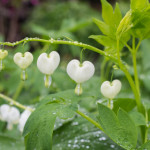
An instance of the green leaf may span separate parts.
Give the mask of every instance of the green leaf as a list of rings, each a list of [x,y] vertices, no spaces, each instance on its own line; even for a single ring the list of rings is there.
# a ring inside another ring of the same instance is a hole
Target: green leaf
[[[140,10],[145,8],[149,5],[149,1],[147,0],[131,0],[131,5],[130,6],[132,10],[139,9]]]
[[[116,41],[116,40],[111,38],[107,36],[101,35],[92,35],[88,38],[91,38],[95,40],[99,43],[106,47],[111,47],[112,49],[116,49],[117,46]]]
[[[117,149],[122,150],[122,148],[115,143],[107,136],[104,133],[94,126],[89,122],[83,118],[82,117],[78,117],[73,120],[65,124],[64,124],[56,130],[54,131],[53,140],[53,150],[83,150],[87,149],[92,150],[108,150]]]
[[[112,110],[105,106],[101,104],[98,104],[99,117],[99,121],[104,130],[105,133],[114,141],[119,145],[124,148],[130,150],[135,148],[136,147],[137,139],[137,132],[136,127],[134,123],[131,119],[129,115],[124,110],[120,109],[119,110],[117,116],[115,114]]]
[[[8,136],[2,135],[0,135],[0,150],[24,150],[24,144],[23,140],[18,140],[14,138]]]
[[[101,32],[105,35],[109,35],[110,33],[110,29],[108,25],[104,22],[95,18],[93,18],[93,22],[97,25]]]
[[[71,118],[75,115],[75,111],[77,110],[77,102],[82,99],[86,97],[90,97],[95,99],[94,97],[94,93],[89,93],[89,94],[84,92],[81,96],[79,96],[75,95],[74,90],[69,90],[67,91],[61,92],[54,94],[52,94],[43,99],[38,105],[37,108],[32,114],[29,118],[25,126],[23,135],[25,136],[26,145],[26,149],[28,150],[32,150],[36,148],[38,150],[44,149],[45,150],[51,150],[52,148],[52,137],[55,120],[57,117],[62,119],[66,119]]]
[[[129,114],[133,121],[135,122],[136,126],[145,125],[146,125],[146,120],[143,114],[140,113],[135,111],[131,111]]]
[[[116,3],[116,6],[114,12],[114,20],[117,27],[118,27],[119,24],[122,18],[122,16],[118,3]]]
[[[122,39],[120,38],[125,38],[126,40],[126,37],[128,41],[129,40],[128,37],[130,36],[127,34],[130,34],[130,29],[132,28],[133,24],[132,23],[132,19],[131,14],[132,14],[131,10],[129,10],[120,22],[119,26],[118,26],[116,34],[117,38]]]
[[[150,146],[150,141],[148,141],[139,148],[136,150],[149,150]]]
[[[132,20],[132,24],[133,24],[132,30],[131,30],[133,35],[136,37],[141,39],[142,40],[150,37],[149,33],[150,31],[149,27],[150,25],[150,8],[148,9],[144,9],[143,11],[141,10],[137,10],[133,11],[131,16]]]
[[[116,114],[118,112],[119,108],[121,108],[127,112],[131,111],[136,105],[136,103],[134,99],[126,98],[117,98],[119,99],[115,99],[113,105],[113,110]]]
[[[112,25],[113,19],[113,9],[111,5],[105,0],[101,0],[102,4],[102,16],[106,24],[111,25]]]
[[[31,150],[35,149],[40,150],[42,149],[47,150],[52,150],[52,137],[54,125],[55,124],[56,114],[53,114],[54,112],[53,108],[56,108],[56,106],[52,108],[48,106],[51,106],[50,105],[47,105],[47,106],[43,106],[34,111],[30,117],[29,118],[26,124],[24,129],[23,136],[25,136],[25,140],[26,150]]]
[[[23,135],[25,136],[26,148],[28,150],[32,150],[36,148],[38,150],[44,149],[45,150],[52,150],[52,138],[53,130],[55,122],[56,117],[58,117],[64,119],[72,118],[75,114],[75,110],[78,109],[72,106],[66,101],[65,100],[58,97],[52,98],[51,96],[49,103],[47,99],[45,101],[43,98],[44,103],[42,103],[39,106],[32,114],[29,118],[25,126]]]

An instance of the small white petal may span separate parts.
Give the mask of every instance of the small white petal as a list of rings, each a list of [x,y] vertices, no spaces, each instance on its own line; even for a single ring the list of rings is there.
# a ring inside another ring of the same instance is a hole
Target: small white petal
[[[6,104],[3,104],[0,108],[0,113],[1,119],[2,121],[6,121],[9,125],[8,126],[10,125],[11,128],[11,124],[15,124],[18,123],[20,117],[20,113],[18,109],[16,107],[12,107]]]
[[[20,117],[20,113],[18,109],[14,107],[10,107],[10,109],[8,117],[9,122],[11,122],[13,124],[17,124],[19,121]]]
[[[84,61],[82,65],[79,64],[81,63],[77,60],[75,59],[71,61],[70,61],[67,66],[67,72],[70,77],[71,78],[75,81],[77,82],[75,83],[82,83],[88,80],[94,75],[95,69],[94,65],[92,63],[88,61]]]
[[[18,127],[21,133],[22,132],[23,132],[24,127],[26,123],[26,122],[31,114],[32,113],[28,110],[25,110],[21,115],[19,122]]]
[[[6,104],[2,104],[4,105],[1,105],[0,110],[0,114],[2,122],[3,121],[7,121],[8,119],[9,112],[10,108],[10,106]]]
[[[56,69],[58,66],[60,62],[60,58],[59,54],[55,51],[52,51],[48,56],[46,53],[42,53],[38,58],[37,62],[37,66],[41,73],[42,72],[44,74],[49,75],[53,74],[53,73]]]
[[[120,92],[121,88],[121,86],[122,86],[120,81],[119,80],[115,80],[111,83],[108,81],[103,82],[101,86],[101,93],[106,97],[112,99]]]

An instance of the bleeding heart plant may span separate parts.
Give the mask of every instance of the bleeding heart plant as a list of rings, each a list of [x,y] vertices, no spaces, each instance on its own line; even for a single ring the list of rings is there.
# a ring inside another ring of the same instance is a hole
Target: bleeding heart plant
[[[8,123],[8,128],[11,129],[13,125],[19,121],[19,130],[22,132],[25,139],[25,145],[27,150],[52,150],[52,141],[56,141],[57,145],[55,145],[54,149],[70,150],[71,149],[88,149],[92,150],[103,149],[111,149],[142,150],[150,150],[150,142],[148,138],[150,135],[150,102],[145,100],[144,94],[147,90],[144,89],[144,93],[140,92],[140,87],[143,83],[141,78],[138,78],[138,71],[144,70],[144,68],[137,70],[137,53],[142,41],[146,39],[150,38],[150,4],[148,0],[131,0],[130,9],[123,18],[118,4],[117,3],[114,9],[106,0],[101,0],[102,6],[102,20],[99,20],[93,17],[93,22],[97,25],[100,30],[99,35],[92,35],[89,37],[95,40],[104,47],[104,51],[98,48],[87,44],[71,40],[56,40],[52,38],[51,39],[27,38],[13,43],[7,42],[0,42],[0,45],[15,46],[21,43],[34,42],[34,41],[46,43],[46,47],[50,45],[66,44],[81,47],[82,51],[88,49],[106,57],[101,63],[101,77],[96,80],[87,81],[95,74],[95,67],[91,62],[87,61],[82,62],[82,55],[80,55],[80,62],[76,59],[69,62],[64,76],[57,77],[61,86],[65,85],[64,87],[46,91],[37,84],[41,92],[37,93],[33,90],[35,95],[37,96],[32,102],[39,102],[36,106],[35,110],[29,108],[15,101],[24,88],[20,83],[14,95],[14,100],[0,93],[0,98],[1,98],[22,109],[25,109],[20,118],[20,111],[14,107],[5,104],[0,107],[0,119]],[[49,54],[43,53],[37,58],[37,67],[40,72],[44,74],[45,86],[49,87],[51,83],[51,76],[57,68],[60,62],[60,57],[58,53],[54,51]],[[16,53],[14,57],[14,61],[22,70],[22,79],[26,79],[25,71],[31,64],[33,60],[33,56],[29,51],[24,54],[20,53]],[[100,130],[99,133],[93,126],[91,132],[89,130],[90,123],[87,127],[85,123],[81,127],[78,122],[73,122],[78,116],[74,117],[76,113],[84,118]],[[119,76],[114,73],[115,78],[120,78],[109,83],[111,69],[110,71],[110,66],[116,66],[117,69],[124,73],[125,75]],[[115,98],[122,88],[125,89],[125,84],[127,84],[127,88],[133,92],[132,98],[126,94],[121,98]],[[70,78],[76,82],[75,95],[73,89],[66,90],[66,87],[71,88],[71,83],[67,84],[65,79],[68,73]],[[128,54],[132,59],[128,65],[128,61],[122,57],[122,51],[124,47],[129,50],[130,54]],[[7,51],[0,50],[0,58],[1,62],[0,71],[2,68],[2,61],[7,55]],[[99,91],[100,84],[99,80],[106,82],[103,82],[100,89],[101,92],[104,97],[109,99],[108,106],[103,99]],[[56,123],[58,118],[61,120],[71,119],[58,127]],[[44,93],[49,92],[49,95],[41,100],[39,93]],[[83,90],[81,85],[85,82],[85,93],[82,94]],[[5,93],[12,94],[12,92],[3,91],[0,84],[0,90]],[[89,114],[91,113],[90,117],[81,112],[80,109]],[[131,65],[132,61],[134,66],[129,70],[127,66]],[[23,96],[30,95],[29,91],[21,95]],[[112,147],[112,142],[106,143],[111,139],[115,142]],[[104,132],[110,139],[106,139],[103,134]],[[111,102],[115,102],[113,108],[111,106]],[[7,74],[2,76],[7,80]],[[32,92],[32,87],[30,84],[29,88]],[[124,82],[124,76],[128,79]],[[51,139],[54,134],[55,140]],[[96,103],[97,98],[101,100]],[[135,72],[131,74],[131,69]],[[149,96],[148,92],[145,99]],[[81,140],[77,139],[81,137],[83,138]],[[149,84],[149,80],[145,81]],[[87,142],[84,138],[88,138]],[[102,146],[110,146],[106,148]],[[77,125],[77,130],[74,129]],[[79,136],[74,135],[79,133]],[[38,81],[36,77],[36,84]],[[71,142],[73,138],[75,141]],[[97,147],[94,146],[98,143]],[[67,131],[67,134],[63,131]],[[101,134],[102,138],[99,137]]]

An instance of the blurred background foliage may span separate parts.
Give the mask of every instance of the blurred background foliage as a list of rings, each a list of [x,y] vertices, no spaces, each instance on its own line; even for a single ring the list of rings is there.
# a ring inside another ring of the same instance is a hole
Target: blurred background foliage
[[[12,42],[27,37],[36,37],[48,39],[50,38],[67,40],[68,38],[77,41],[89,44],[99,48],[103,50],[103,46],[88,38],[91,35],[97,35],[101,34],[99,30],[92,21],[92,17],[99,19],[101,18],[101,5],[99,0],[0,0],[0,41],[8,41]],[[42,44],[37,42],[27,43],[24,45],[19,45],[13,48],[5,47],[9,52],[8,57],[4,60],[5,70],[0,73],[0,92],[1,92],[13,98],[23,104],[28,105],[35,105],[45,96],[49,94],[67,90],[68,89],[72,89],[76,86],[74,81],[69,78],[65,70],[68,62],[74,58],[79,58],[81,49],[75,46],[57,45]],[[86,50],[84,53],[84,60],[92,61],[95,65],[96,69],[96,73],[94,77],[83,85],[83,90],[90,93],[95,93],[97,95],[97,99],[88,99],[80,101],[80,106],[83,112],[96,112],[97,108],[96,103],[97,100],[103,101],[104,100],[99,90],[101,81],[106,79],[110,80],[113,71],[114,73],[114,78],[119,78],[124,86],[117,98],[134,98],[134,97],[127,81],[123,73],[119,70],[113,70],[113,64],[109,61],[105,62],[104,58],[97,54]],[[150,40],[145,40],[142,44],[138,53],[137,61],[141,88],[142,98],[145,102],[149,102],[150,84],[150,60],[149,62],[150,54]],[[60,53],[61,59],[61,63],[59,67],[52,76],[53,81],[52,85],[48,90],[44,86],[44,76],[37,70],[36,63],[37,59],[41,52],[49,51],[56,50]],[[20,147],[20,138],[21,134],[17,132],[16,128],[12,131],[7,131],[5,123],[0,122],[0,144],[2,144],[0,150],[9,149],[11,144],[15,146],[15,150],[25,149]],[[28,76],[28,80],[24,82],[20,80],[21,71],[13,62],[13,55],[20,51],[31,51],[34,56],[34,62],[27,70]],[[122,55],[123,60],[127,61],[130,73],[133,75],[131,56],[126,48],[124,48]],[[118,0],[123,16],[129,9],[129,0]],[[57,150],[59,146],[65,144],[58,138],[54,143]],[[69,133],[66,128],[71,122],[63,125],[65,134]],[[54,140],[57,136],[60,131],[61,126],[54,134]],[[114,0],[109,0],[112,5],[117,1]],[[102,144],[101,148],[106,149],[106,145]],[[93,130],[90,133],[96,132],[94,128],[88,127]],[[112,142],[113,141],[109,141],[109,149]],[[13,139],[14,135],[19,138]],[[1,104],[6,102],[0,101]],[[93,137],[94,140],[97,137]],[[116,149],[119,149],[116,145]]]

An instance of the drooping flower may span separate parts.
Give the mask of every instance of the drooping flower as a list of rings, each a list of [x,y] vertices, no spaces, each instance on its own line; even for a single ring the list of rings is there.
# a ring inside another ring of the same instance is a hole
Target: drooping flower
[[[17,124],[18,123],[20,118],[20,114],[19,110],[15,107],[10,106],[6,104],[2,104],[4,105],[1,105],[0,110],[0,118],[2,121],[6,121],[7,123],[7,129],[10,130],[13,128],[13,124]]]
[[[37,62],[37,66],[41,73],[42,72],[44,75],[45,73],[44,81],[45,79],[45,86],[48,87],[50,86],[52,81],[51,76],[57,68],[60,62],[60,58],[59,54],[55,51],[53,51],[49,54],[45,53],[42,53],[38,58]]]
[[[103,82],[101,86],[101,93],[107,98],[112,99],[120,92],[122,84],[121,83],[119,80],[113,80],[111,83],[108,81]]]
[[[73,79],[77,84],[76,89],[75,87],[75,92],[77,95],[81,95],[82,94],[82,90],[81,83],[82,83],[88,80],[94,75],[95,69],[94,65],[89,61],[85,61],[81,64],[78,60],[74,59],[75,60],[72,60],[68,63],[67,68],[67,72],[71,79]]]

